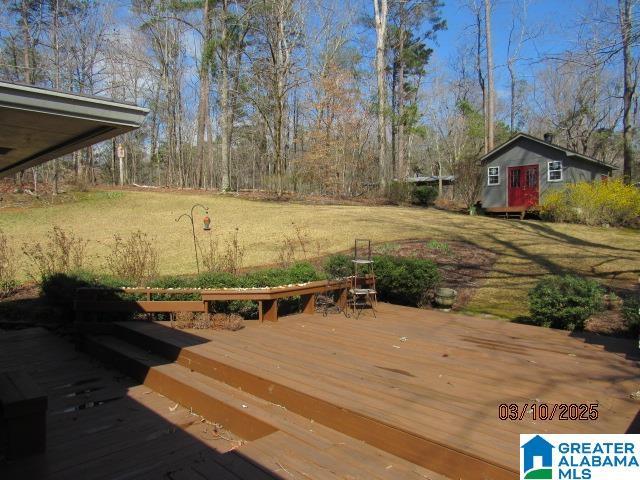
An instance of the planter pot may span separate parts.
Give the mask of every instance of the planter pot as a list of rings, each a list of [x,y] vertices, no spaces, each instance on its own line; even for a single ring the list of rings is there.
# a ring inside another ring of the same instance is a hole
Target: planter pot
[[[441,307],[449,308],[454,304],[457,295],[457,291],[453,289],[449,288],[443,288],[445,287],[436,289],[435,301],[437,305]]]

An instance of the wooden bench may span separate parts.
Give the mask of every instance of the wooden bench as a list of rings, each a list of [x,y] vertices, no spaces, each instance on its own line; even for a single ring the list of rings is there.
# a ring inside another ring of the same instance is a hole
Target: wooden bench
[[[1,420],[0,437],[0,445],[5,450],[7,459],[13,459],[44,452],[46,447],[46,421],[47,397],[27,373],[20,371],[11,371],[9,372],[0,372],[0,416]]]
[[[325,280],[278,287],[258,288],[198,289],[124,288],[117,289],[101,288],[81,288],[77,290],[75,302],[76,320],[82,322],[86,313],[133,312],[150,313],[199,312],[210,313],[210,302],[221,301],[253,301],[258,302],[259,321],[278,321],[278,300],[283,298],[301,296],[303,304],[303,312],[310,314],[315,313],[315,299],[318,294],[333,291],[340,291],[339,303],[345,306],[349,280],[344,280]],[[182,294],[198,294],[201,300],[152,300],[152,295],[179,295]],[[147,296],[145,300],[123,300],[111,298],[103,299],[104,293],[115,292]]]

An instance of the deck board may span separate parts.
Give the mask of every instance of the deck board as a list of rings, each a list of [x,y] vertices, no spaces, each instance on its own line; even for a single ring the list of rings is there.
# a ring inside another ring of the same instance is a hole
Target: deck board
[[[187,410],[117,372],[104,367],[96,361],[76,351],[72,344],[42,329],[30,329],[12,332],[0,332],[0,365],[2,369],[25,369],[46,392],[49,398],[47,449],[45,454],[9,462],[0,460],[0,479],[60,479],[79,478],[88,479],[137,478],[165,478],[167,472],[183,472],[182,478],[203,478],[191,469],[205,464],[222,479],[237,479],[250,477],[238,475],[224,465],[232,462],[249,463],[232,450],[237,446],[235,439],[226,440],[205,432],[207,425]],[[87,409],[67,411],[70,407],[106,399],[117,398],[117,400]],[[69,393],[98,385],[100,390],[71,397]],[[264,478],[276,478],[270,474],[264,474]]]
[[[44,455],[8,462],[0,458],[0,479],[42,479],[47,480],[77,478],[88,479],[192,479],[213,478],[223,480],[293,478],[431,479],[447,480],[442,476],[304,418],[285,411],[280,407],[243,394],[237,390],[233,393],[248,403],[250,409],[267,407],[262,415],[278,417],[281,430],[246,443],[223,429],[222,436],[214,432],[211,424],[165,397],[75,350],[72,344],[42,329],[0,333],[0,364],[3,368],[24,368],[48,394],[51,408],[48,413],[48,447]],[[79,410],[72,407],[109,398],[117,398],[100,406]],[[185,382],[197,383],[197,375],[185,370]],[[156,367],[162,369],[178,367],[169,361]]]
[[[239,332],[191,332],[209,341],[195,345],[181,339],[184,349],[219,361],[424,437],[517,470],[519,433],[624,433],[640,410],[640,403],[628,396],[640,388],[638,360],[630,341],[574,335],[569,333],[494,320],[380,304],[376,318],[368,315],[355,319],[337,315],[295,315],[282,318],[275,324],[251,326]],[[597,421],[502,421],[498,419],[498,404],[513,402],[521,404],[535,402],[560,403],[598,403],[600,416]]]

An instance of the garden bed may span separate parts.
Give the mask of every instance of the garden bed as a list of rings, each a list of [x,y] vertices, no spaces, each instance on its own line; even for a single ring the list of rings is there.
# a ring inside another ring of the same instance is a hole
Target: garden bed
[[[457,299],[452,308],[458,310],[463,309],[492,270],[498,257],[496,253],[469,243],[460,241],[442,242],[419,240],[412,240],[400,242],[385,244],[376,248],[376,252],[389,254],[404,257],[412,257],[430,260],[437,264],[442,278],[440,286],[452,288],[458,292]]]

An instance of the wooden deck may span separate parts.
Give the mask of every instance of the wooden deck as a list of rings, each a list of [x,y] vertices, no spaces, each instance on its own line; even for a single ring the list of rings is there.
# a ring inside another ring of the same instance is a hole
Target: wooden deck
[[[266,416],[271,420],[277,417],[279,429],[250,442],[214,425],[170,399],[75,350],[73,344],[40,328],[9,332],[0,331],[0,369],[22,369],[29,373],[49,396],[47,449],[45,454],[9,462],[0,458],[0,478],[4,480],[103,479],[212,479],[229,480],[298,479],[307,478],[394,479],[398,478],[444,480],[440,476],[339,433],[270,405],[276,411]],[[260,406],[258,401],[242,398],[242,408],[253,410]],[[183,370],[182,375],[189,375],[186,368],[168,364],[163,366],[164,370]]]
[[[341,315],[301,314],[282,318],[276,323],[246,322],[248,327],[238,332],[171,329],[166,322],[115,322],[107,332],[87,336],[83,347],[140,379],[142,386],[75,351],[71,344],[41,329],[0,333],[0,364],[3,369],[25,368],[50,396],[48,451],[42,456],[0,465],[0,478],[270,478],[457,479],[502,480],[518,478],[519,433],[634,433],[640,431],[640,402],[629,395],[640,390],[639,357],[632,341],[574,335],[564,332],[473,317],[380,304],[375,318],[366,311],[357,319]],[[534,403],[598,403],[599,418],[594,421],[533,421],[528,414],[520,421],[498,420],[498,406],[503,403]],[[212,426],[190,410],[222,425],[238,435],[213,433]]]
[[[640,389],[639,366],[632,341],[580,337],[564,332],[479,318],[380,304],[376,319],[364,313],[358,320],[338,315],[298,315],[282,318],[279,323],[250,326],[239,332],[175,331],[155,324],[133,323],[125,325],[130,334],[153,337],[171,347],[164,352],[177,362],[341,432],[417,464],[455,478],[517,478],[520,433],[611,433],[638,432],[640,402],[629,396]],[[498,420],[498,407],[503,403],[519,405],[541,403],[598,404],[598,420],[534,421],[527,414],[522,421]]]

